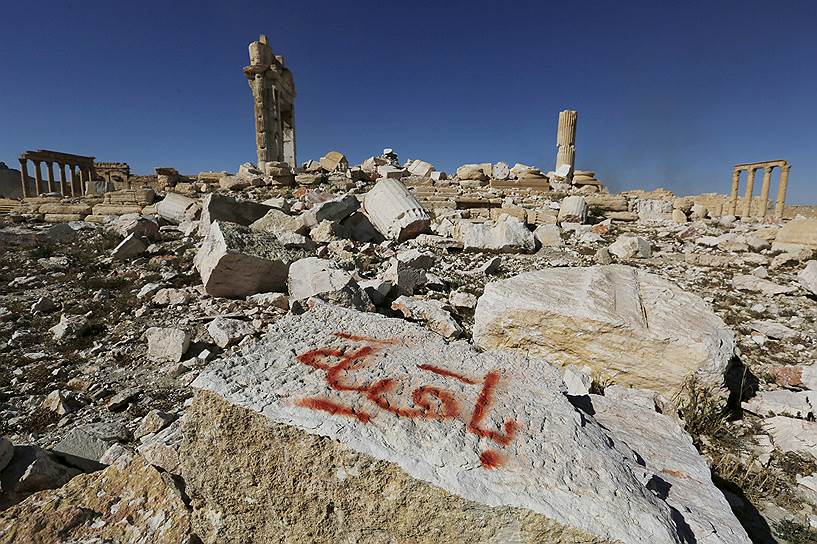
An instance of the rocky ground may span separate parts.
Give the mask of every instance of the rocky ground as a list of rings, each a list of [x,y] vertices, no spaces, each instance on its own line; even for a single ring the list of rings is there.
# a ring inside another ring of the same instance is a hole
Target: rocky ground
[[[817,373],[811,370],[817,354],[817,264],[810,260],[817,245],[817,230],[808,219],[782,224],[709,216],[681,199],[662,199],[670,205],[651,215],[645,204],[637,221],[617,221],[589,214],[583,193],[538,198],[559,217],[538,226],[505,214],[484,220],[468,210],[439,208],[424,234],[411,233],[402,241],[383,239],[384,230],[366,220],[359,201],[372,185],[361,181],[344,186],[320,185],[313,188],[230,186],[204,199],[202,214],[170,221],[160,210],[153,216],[126,215],[105,224],[80,221],[52,224],[18,213],[0,218],[0,429],[1,508],[21,508],[42,492],[13,507],[34,492],[57,487],[64,496],[80,493],[79,478],[86,487],[115,493],[97,470],[119,470],[147,483],[179,518],[162,538],[178,530],[188,536],[187,508],[196,527],[196,497],[188,492],[178,451],[185,448],[181,422],[198,388],[193,382],[217,362],[258,347],[275,324],[309,310],[312,296],[360,311],[413,321],[449,340],[462,339],[485,347],[475,333],[475,310],[487,284],[528,272],[620,263],[655,274],[703,300],[734,334],[736,347],[723,385],[702,384],[684,369],[670,370],[650,388],[663,394],[656,405],[680,421],[710,468],[713,479],[754,541],[817,542],[817,425],[814,421]],[[601,394],[615,384],[633,385],[624,374],[590,364],[569,367],[565,380],[580,395]],[[10,542],[23,533],[24,520],[0,516],[0,542]],[[259,217],[245,213],[244,201],[267,202]],[[542,353],[539,345],[509,346],[530,354]],[[645,361],[671,356],[668,352],[642,352]],[[102,537],[118,541],[136,541],[114,532]],[[596,296],[591,290],[576,294],[582,301]],[[230,265],[226,256],[237,253],[245,256]],[[303,534],[294,540],[323,539]],[[283,262],[283,277],[274,265]],[[677,390],[666,384],[684,382]]]

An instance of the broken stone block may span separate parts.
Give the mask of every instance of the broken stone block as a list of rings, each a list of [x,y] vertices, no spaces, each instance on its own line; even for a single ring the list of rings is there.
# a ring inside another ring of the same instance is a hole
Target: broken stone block
[[[215,343],[221,348],[225,348],[231,345],[236,344],[246,336],[254,334],[255,330],[250,323],[237,319],[218,316],[207,325],[208,332]]]
[[[161,236],[158,223],[152,219],[136,214],[126,214],[119,217],[112,222],[105,225],[105,229],[114,232],[120,236],[125,237],[132,235],[154,241],[160,240]]]
[[[195,265],[201,276],[206,293],[218,297],[238,298],[262,292],[281,291],[285,289],[288,270],[291,262],[306,255],[302,250],[284,248],[274,234],[251,231],[248,227],[216,221],[211,227],[195,258]]]
[[[817,296],[817,261],[813,260],[807,262],[806,266],[798,274],[797,279],[801,286],[812,294]]]
[[[466,311],[471,311],[476,307],[477,301],[477,297],[469,292],[459,291],[452,291],[449,295],[449,302],[453,308],[461,312]]]
[[[772,246],[773,251],[797,251],[803,249],[807,249],[811,251],[817,250],[817,219],[798,217],[784,224],[782,228],[779,230]]]
[[[38,494],[0,513],[0,541],[11,543],[80,543],[103,542],[132,543],[141,542],[190,544],[196,540],[190,532],[190,513],[179,490],[155,468],[149,466],[138,456],[131,460],[124,458],[122,463],[114,464],[99,472],[78,476],[60,488]]]
[[[294,262],[290,268],[288,282],[290,299],[296,301],[304,300],[311,297],[320,297],[326,300],[356,308],[367,308],[368,300],[362,292],[350,273],[331,261],[314,257],[308,257]]]
[[[435,169],[433,165],[427,162],[419,160],[413,160],[407,165],[407,169],[410,174],[421,177],[429,177]]]
[[[78,467],[84,471],[89,472],[103,468],[100,460],[103,454],[116,442],[125,440],[127,436],[125,428],[119,423],[102,423],[86,424],[75,427],[68,432],[51,450],[63,458],[70,465]]]
[[[195,220],[199,214],[200,208],[196,200],[174,192],[169,192],[165,198],[156,205],[156,211],[159,216],[172,223],[179,224],[187,220]]]
[[[380,179],[393,179],[398,180],[408,174],[405,169],[390,165],[377,166],[377,173]]]
[[[134,439],[138,440],[143,437],[150,434],[157,433],[166,427],[171,423],[176,420],[176,416],[154,409],[149,412],[143,417],[134,433]]]
[[[733,277],[732,284],[736,289],[741,290],[755,292],[761,292],[767,295],[776,295],[792,293],[798,289],[793,286],[782,286],[768,280],[762,279],[750,274],[738,274]]]
[[[587,215],[587,205],[584,197],[580,196],[568,196],[561,201],[558,216],[558,222],[584,223]]]
[[[763,427],[772,437],[775,447],[784,452],[792,452],[809,456],[817,460],[817,423],[781,415],[763,420]]]
[[[61,340],[80,336],[89,330],[90,323],[87,317],[83,315],[73,315],[65,313],[61,315],[59,323],[48,330],[52,335],[55,340]]]
[[[617,238],[615,242],[609,246],[608,250],[610,254],[615,255],[620,260],[627,260],[639,258],[650,258],[652,254],[650,242],[640,237],[622,235]]]
[[[302,218],[289,215],[278,209],[271,209],[261,218],[257,220],[250,225],[250,229],[257,232],[269,232],[279,236],[292,233],[300,234],[302,235],[307,233],[309,229],[304,223]]]
[[[476,223],[461,219],[454,228],[454,237],[463,244],[463,251],[491,251],[503,253],[532,252],[535,248],[535,240],[534,235],[518,218],[502,214],[495,224],[485,223]]]
[[[488,179],[489,177],[483,170],[482,164],[465,164],[456,169],[456,178],[460,180],[470,180],[483,181]]]
[[[50,299],[46,297],[40,297],[36,302],[32,304],[31,309],[32,312],[49,313],[54,311],[58,309],[58,305],[56,304]]]
[[[55,390],[48,394],[41,404],[40,407],[60,415],[64,415],[76,411],[81,405],[71,393],[58,390]]]
[[[216,221],[233,223],[239,225],[248,226],[265,216],[273,208],[257,202],[237,199],[217,193],[211,193],[204,197],[199,225],[199,232],[200,236],[206,236],[212,223]]]
[[[427,213],[416,199],[400,181],[391,179],[381,179],[365,196],[363,202],[364,211],[378,231],[386,238],[400,242],[413,238],[429,229],[431,221]]]
[[[345,156],[341,153],[337,151],[330,151],[320,159],[319,164],[324,170],[328,172],[343,171],[348,169],[349,165]]]
[[[533,232],[534,237],[541,247],[561,247],[565,245],[564,241],[561,236],[561,230],[558,225],[552,224],[554,225],[539,225]]]
[[[690,437],[678,426],[661,430],[661,439],[679,436],[687,446],[682,455],[649,447],[643,456],[623,438],[614,438],[590,415],[577,411],[565,397],[562,379],[544,360],[507,351],[476,352],[465,341],[449,341],[416,325],[385,317],[318,305],[302,315],[284,318],[271,326],[269,336],[252,350],[216,363],[192,383],[200,390],[187,414],[180,453],[187,493],[203,509],[225,512],[221,527],[231,527],[237,540],[273,540],[283,531],[293,541],[344,541],[377,531],[379,541],[422,541],[430,534],[439,542],[489,542],[504,534],[515,540],[565,543],[603,541],[676,543],[694,536],[697,542],[716,531],[719,539],[730,544],[747,543],[748,538],[712,481],[704,460],[695,451]],[[700,487],[693,495],[670,495],[650,491],[664,470],[690,479],[689,488]],[[261,514],[284,522],[268,529],[242,529]],[[340,519],[308,506],[332,500],[334,512],[354,513]],[[268,489],[304,489],[286,494],[296,502],[277,500]],[[399,500],[385,500],[370,490],[399,490]],[[210,542],[215,529],[203,521],[197,534]],[[251,475],[258,484],[249,488],[233,484]],[[684,512],[685,525],[677,525],[677,511]],[[638,433],[623,417],[624,430]],[[622,511],[627,511],[628,523],[620,523]],[[354,364],[355,372],[339,372]],[[285,467],[273,460],[287,458]]]
[[[169,426],[157,433],[143,438],[143,443],[137,447],[137,452],[144,457],[147,462],[170,473],[179,475],[180,471],[180,464],[178,450],[181,439],[180,425],[176,421]]]
[[[785,389],[777,390],[761,391],[749,400],[741,403],[742,409],[763,417],[768,417],[780,415],[804,419],[813,420],[817,403],[817,391],[792,391]]]
[[[499,162],[494,164],[492,169],[493,173],[493,178],[499,180],[505,180],[510,178],[510,168],[508,164],[504,162]]]
[[[254,295],[248,296],[247,300],[260,306],[264,306],[273,307],[284,310],[289,310],[289,300],[288,296],[282,293],[261,293]]]
[[[457,338],[461,336],[463,332],[462,327],[453,319],[448,311],[444,307],[443,303],[437,300],[429,299],[421,299],[404,296],[399,296],[391,305],[392,310],[398,311],[406,318],[426,324],[429,329],[441,335],[446,338]]]
[[[615,382],[660,392],[670,399],[691,375],[714,387],[722,386],[724,373],[734,352],[735,342],[733,333],[703,300],[656,275],[622,265],[610,265],[581,268],[550,268],[522,274],[488,284],[477,305],[473,333],[474,343],[484,349],[503,347],[529,351],[561,364],[588,365],[615,378]]]
[[[393,285],[391,281],[383,279],[371,279],[358,282],[361,289],[369,298],[374,305],[378,306],[382,304],[393,288]]]
[[[322,202],[317,203],[309,210],[303,214],[303,221],[306,226],[312,227],[324,221],[329,221],[333,222],[340,221],[348,217],[360,208],[360,202],[356,196],[352,194],[345,195]]]
[[[160,306],[174,306],[187,304],[190,300],[190,295],[186,290],[171,288],[162,288],[155,293],[152,299],[153,303]]]
[[[47,489],[53,489],[61,486],[82,472],[78,469],[66,466],[58,461],[53,454],[35,445],[19,445],[13,447],[13,455],[0,475],[0,489],[2,489],[4,502],[14,503],[35,492]]]
[[[136,258],[142,255],[147,249],[147,244],[140,238],[134,234],[130,234],[112,250],[111,256],[116,260],[128,260]]]
[[[191,336],[188,331],[175,328],[150,327],[145,333],[148,343],[148,349],[147,356],[151,359],[157,361],[166,361],[179,362],[189,347]]]

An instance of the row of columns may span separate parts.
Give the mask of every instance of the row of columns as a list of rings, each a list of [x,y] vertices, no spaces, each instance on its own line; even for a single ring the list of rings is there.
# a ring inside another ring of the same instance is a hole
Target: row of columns
[[[57,162],[59,175],[60,191],[64,196],[76,196],[77,192],[81,196],[85,191],[86,186],[92,189],[92,167],[71,163]],[[29,159],[34,165],[34,174],[35,196],[43,193],[43,181],[41,167],[41,163],[45,163],[47,174],[47,192],[52,193],[56,182],[54,174],[54,161],[20,158],[22,190],[23,198],[30,196],[28,190],[30,177],[28,173],[28,165]],[[70,174],[70,183],[66,178],[66,166]]]
[[[769,197],[772,172],[775,167],[780,168],[780,173],[775,210],[775,218],[779,220],[783,216],[790,166],[787,162],[783,161],[771,164],[763,163],[735,166],[733,171],[731,192],[728,212],[732,215],[736,215],[740,178],[740,172],[747,170],[747,181],[742,204],[741,217],[748,218],[751,214],[751,206],[754,188],[755,170],[764,170],[760,199],[760,208],[758,216],[762,218],[766,217]]]

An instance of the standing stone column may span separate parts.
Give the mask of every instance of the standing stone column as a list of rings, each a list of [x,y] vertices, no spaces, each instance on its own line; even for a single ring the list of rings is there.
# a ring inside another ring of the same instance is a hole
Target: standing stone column
[[[740,174],[741,170],[734,167],[732,177],[732,183],[729,204],[727,210],[729,214],[734,216],[736,214],[736,210],[738,198]]]
[[[275,60],[271,49],[268,44],[266,36],[262,34],[257,41],[250,43],[249,48],[250,66],[245,68],[245,73],[248,78],[254,101],[255,124],[258,167],[264,170],[264,162],[283,161],[283,142],[280,112],[278,101],[277,90],[273,84]]]
[[[27,199],[28,195],[28,178],[29,180],[27,164],[29,160],[21,158],[19,160],[20,166],[22,189],[22,197]]]
[[[746,218],[750,217],[752,197],[753,193],[754,180],[756,167],[749,167],[747,171],[748,172],[747,179],[747,184],[744,196],[743,206],[741,216],[742,218]]]
[[[77,180],[77,173],[78,165],[74,164],[69,165],[70,179],[70,192],[71,196],[75,196],[75,187]]]
[[[46,164],[47,170],[48,184],[48,188],[49,192],[53,192],[54,175],[53,170],[53,161],[47,161]]]
[[[766,217],[770,188],[771,177],[774,165],[764,167],[764,174],[762,183],[760,208],[759,213],[759,217],[763,218]]]
[[[775,216],[777,220],[781,220],[783,216],[788,180],[790,165],[786,163],[781,169],[778,189],[777,194],[777,199],[775,211]]]
[[[59,170],[61,187],[64,187],[66,183],[66,177],[65,166],[67,166],[63,163],[59,163]]]
[[[33,160],[35,171],[35,184],[36,192],[38,196],[41,194],[41,184],[42,180],[40,168],[40,161],[36,160]]]
[[[556,169],[565,164],[570,165],[570,171],[566,180],[571,181],[575,165],[575,143],[577,116],[577,112],[572,110],[565,110],[560,112],[557,133],[557,146]]]

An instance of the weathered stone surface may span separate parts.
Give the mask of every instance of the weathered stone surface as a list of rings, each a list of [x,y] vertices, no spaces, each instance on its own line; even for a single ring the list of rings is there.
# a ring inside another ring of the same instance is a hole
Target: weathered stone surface
[[[239,225],[248,226],[265,216],[273,208],[257,202],[237,199],[217,193],[210,193],[203,199],[199,230],[200,235],[207,236],[210,226],[216,221],[233,223]]]
[[[797,278],[801,286],[812,294],[817,296],[817,261],[813,260],[807,262],[805,267],[799,272]]]
[[[563,247],[565,244],[561,236],[561,229],[556,225],[540,225],[535,229],[533,233],[536,240],[542,247]]]
[[[363,309],[370,305],[368,298],[362,291],[349,272],[339,267],[335,262],[315,257],[310,257],[294,262],[290,268],[288,281],[290,300],[303,300],[315,296],[346,306]]]
[[[470,251],[521,252],[532,252],[535,248],[535,241],[534,234],[517,218],[507,215],[502,215],[494,224],[486,223],[476,223],[461,219],[454,228],[454,238],[463,244],[463,250]]]
[[[159,240],[161,237],[158,223],[150,218],[135,214],[127,214],[118,217],[113,221],[105,226],[106,229],[114,232],[123,237],[133,235],[155,241]]]
[[[185,544],[191,542],[189,514],[179,491],[164,478],[158,470],[146,464],[142,458],[138,457],[125,466],[112,465],[100,472],[78,476],[59,489],[39,492],[19,504],[0,513],[0,543],[7,544],[33,543],[56,544],[71,542],[102,542],[140,544]]]
[[[254,333],[254,329],[250,323],[238,319],[223,317],[219,316],[209,323],[207,327],[208,332],[213,340],[219,347],[224,348],[238,342],[246,336]]]
[[[651,258],[651,245],[646,239],[639,237],[622,235],[618,237],[614,243],[610,245],[608,249],[610,253],[614,255],[620,260],[627,260],[637,258]]]
[[[319,304],[306,313],[277,321],[264,341],[240,355],[216,363],[192,384],[209,391],[244,409],[229,406],[211,394],[199,393],[186,420],[181,456],[183,474],[195,509],[193,525],[205,542],[239,542],[251,535],[265,541],[285,532],[291,540],[343,541],[361,534],[377,534],[376,541],[561,542],[681,542],[688,509],[675,509],[646,485],[656,475],[644,466],[640,456],[566,401],[560,375],[543,360],[504,351],[475,352],[465,341],[446,344],[440,337],[405,322]],[[744,533],[720,534],[721,542],[747,542]],[[721,517],[737,525],[726,505]],[[714,490],[710,481],[698,482]]]
[[[129,260],[140,256],[147,250],[147,244],[139,237],[135,233],[129,235],[124,239],[113,249],[111,254],[114,259],[119,260]]]
[[[349,166],[347,159],[343,154],[337,151],[330,151],[325,156],[321,157],[319,163],[321,167],[328,172],[332,172],[340,170],[346,170]]]
[[[363,202],[363,208],[372,223],[382,235],[389,239],[403,241],[413,238],[428,230],[431,221],[427,213],[422,206],[400,181],[392,179],[381,179],[365,196]]]
[[[762,279],[750,274],[738,274],[733,277],[732,282],[735,289],[756,292],[761,292],[767,295],[776,295],[792,293],[798,289],[792,286],[782,286],[768,280]]]
[[[561,201],[558,216],[559,222],[584,223],[587,215],[587,204],[583,196],[568,196]]]
[[[61,314],[59,323],[49,330],[55,340],[63,340],[79,336],[83,334],[89,329],[90,325],[88,318],[84,315],[73,315],[65,313]]]
[[[160,217],[170,222],[179,224],[186,220],[194,220],[199,211],[199,206],[196,200],[177,193],[171,192],[166,195],[164,199],[156,205],[156,211]]]
[[[400,296],[391,305],[392,309],[400,312],[406,318],[425,323],[429,329],[447,338],[457,338],[462,335],[463,331],[462,327],[456,322],[444,307],[443,303],[437,300],[425,300],[404,296]]]
[[[213,296],[237,298],[263,292],[284,290],[290,263],[306,255],[303,251],[284,248],[274,234],[253,232],[248,228],[228,223],[214,222],[195,258],[195,264],[200,273],[207,293]]]
[[[804,248],[812,250],[817,250],[817,219],[804,218],[800,217],[792,220],[788,222],[779,230],[772,246],[775,251],[795,251]]]
[[[80,470],[66,466],[56,460],[53,454],[33,445],[18,446],[13,447],[13,455],[0,475],[0,509],[20,501],[33,492],[59,487],[81,472]],[[0,538],[4,534],[0,530]]]
[[[456,169],[456,177],[461,180],[474,180],[481,181],[486,180],[490,177],[485,173],[481,164],[465,164]]]
[[[340,221],[348,217],[360,208],[360,202],[356,196],[352,194],[348,194],[325,201],[317,203],[303,215],[304,224],[310,227],[314,226],[324,221]]]
[[[587,365],[614,378],[616,382],[658,391],[671,398],[688,377],[693,374],[706,383],[719,386],[735,347],[734,335],[700,298],[655,275],[623,265],[608,265],[583,268],[551,268],[527,273],[488,284],[476,307],[473,335],[475,344],[484,348],[504,347],[535,353],[560,364]]]
[[[191,336],[189,332],[178,328],[173,328],[151,327],[144,333],[148,343],[147,356],[154,360],[179,362],[189,346]]]
[[[679,530],[686,542],[708,543],[733,542],[748,542],[749,538],[742,526],[732,514],[731,509],[723,494],[712,484],[710,467],[697,450],[692,439],[681,427],[678,420],[656,412],[654,406],[643,406],[611,398],[605,390],[605,396],[590,395],[595,419],[609,430],[614,440],[621,441],[638,453],[644,463],[646,470],[652,474],[647,481],[647,487],[662,495],[669,506],[681,515],[684,523],[678,522]]]
[[[113,443],[125,439],[127,435],[123,426],[115,423],[91,423],[76,427],[70,430],[63,439],[51,449],[64,458],[67,464],[77,467],[87,472],[102,468],[100,461],[101,457],[110,447]]]
[[[250,225],[250,229],[257,232],[268,232],[279,235],[290,233],[304,234],[308,232],[308,228],[303,222],[302,218],[290,215],[278,209],[271,209],[261,218],[257,220]]]
[[[748,401],[742,403],[743,409],[764,417],[778,415],[784,415],[804,419],[813,419],[817,402],[817,392],[811,391],[801,391],[797,392],[784,389],[762,391]]]
[[[817,460],[817,423],[785,416],[779,415],[765,420],[762,424],[772,437],[775,446],[784,452],[793,452],[808,455]]]

